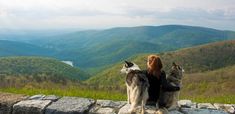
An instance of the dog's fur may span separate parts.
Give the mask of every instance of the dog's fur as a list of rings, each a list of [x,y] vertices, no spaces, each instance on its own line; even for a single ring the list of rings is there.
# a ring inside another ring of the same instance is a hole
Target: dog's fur
[[[131,107],[129,111],[131,113],[136,111],[136,107],[141,104],[141,114],[144,114],[145,110],[145,105],[147,101],[148,97],[148,90],[149,84],[148,80],[146,76],[140,69],[137,65],[131,62],[125,61],[125,65],[124,63],[122,70],[121,68],[121,73],[123,73],[127,74],[126,78],[127,94],[128,99],[127,100],[130,105],[131,103]]]
[[[178,104],[177,104],[179,97],[179,91],[173,92],[161,91],[160,97],[159,100],[160,103],[166,105],[163,108],[158,111],[158,114],[166,114],[168,113],[167,109],[169,110],[173,110],[178,108]],[[182,67],[174,63],[173,63],[171,68],[170,73],[167,77],[167,83],[168,83],[174,86],[179,86],[179,88],[182,84],[182,79],[183,73],[184,71]]]

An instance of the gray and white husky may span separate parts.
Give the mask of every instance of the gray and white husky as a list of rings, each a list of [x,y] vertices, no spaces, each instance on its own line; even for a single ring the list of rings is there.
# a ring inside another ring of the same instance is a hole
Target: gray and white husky
[[[172,92],[162,91],[160,95],[159,102],[162,105],[164,105],[164,109],[162,110],[165,110],[163,114],[166,114],[168,111],[165,109],[172,110],[176,109],[178,108],[178,104],[177,103],[179,99],[179,91]],[[178,87],[182,86],[182,80],[184,69],[180,66],[173,62],[170,72],[169,76],[168,74],[167,77],[167,83],[173,86],[178,86]]]
[[[130,113],[135,112],[137,106],[141,104],[141,114],[144,114],[145,110],[145,105],[147,101],[148,97],[148,90],[149,84],[148,80],[146,76],[143,72],[141,72],[140,68],[136,64],[131,62],[125,61],[125,65],[124,63],[122,70],[121,68],[121,73],[123,73],[127,74],[126,78],[127,94],[128,99],[127,100],[130,105],[131,103],[131,107],[129,111]]]

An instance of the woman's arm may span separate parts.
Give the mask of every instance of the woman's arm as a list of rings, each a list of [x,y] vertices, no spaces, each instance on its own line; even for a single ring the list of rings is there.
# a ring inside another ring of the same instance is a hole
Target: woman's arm
[[[164,71],[162,71],[161,76],[161,85],[163,90],[166,91],[179,91],[180,89],[180,87],[178,86],[174,86],[169,84],[166,79],[166,75]]]

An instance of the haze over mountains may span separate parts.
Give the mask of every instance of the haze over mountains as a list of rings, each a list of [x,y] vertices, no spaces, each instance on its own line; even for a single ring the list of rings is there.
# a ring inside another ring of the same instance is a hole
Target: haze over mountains
[[[164,26],[150,26],[128,27],[122,27],[103,30],[91,30],[68,33],[61,34],[57,35],[45,35],[47,34],[36,36],[39,34],[35,34],[35,38],[31,33],[29,37],[25,37],[24,40],[14,38],[17,42],[0,41],[4,43],[4,46],[0,50],[0,56],[17,55],[28,55],[47,56],[56,58],[62,60],[68,60],[73,61],[74,65],[81,68],[85,69],[90,68],[97,68],[106,66],[117,62],[122,61],[131,56],[142,53],[155,53],[173,50],[188,47],[219,41],[227,40],[231,39],[235,39],[235,32],[231,31],[227,31],[219,30],[208,28],[188,26],[178,25],[168,25]],[[27,42],[29,44],[20,44],[23,42]],[[3,49],[5,47],[13,47],[11,48]]]

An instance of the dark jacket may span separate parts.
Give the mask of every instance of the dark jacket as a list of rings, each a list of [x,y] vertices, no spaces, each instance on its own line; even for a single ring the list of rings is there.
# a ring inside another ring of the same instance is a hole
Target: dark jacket
[[[161,75],[159,79],[155,76],[152,76],[154,75],[148,73],[147,71],[148,70],[144,71],[148,79],[150,85],[148,91],[149,97],[148,102],[150,102],[156,104],[157,100],[158,101],[160,94],[160,90],[165,91],[178,91],[180,88],[176,86],[173,86],[167,83],[166,76],[166,75],[164,71],[161,71]]]

